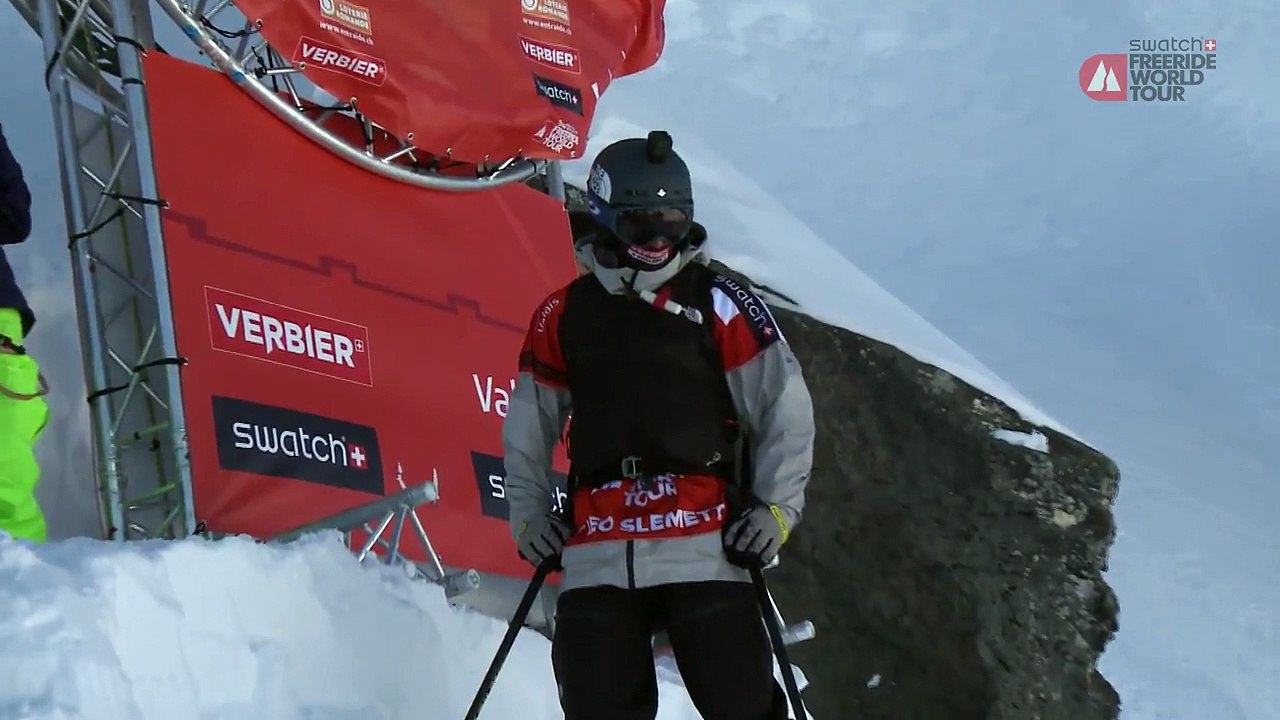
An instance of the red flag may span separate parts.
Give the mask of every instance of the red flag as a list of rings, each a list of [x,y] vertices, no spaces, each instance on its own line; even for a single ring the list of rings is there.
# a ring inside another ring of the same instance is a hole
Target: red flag
[[[346,103],[350,101],[371,119],[422,150],[468,163],[495,162],[517,155],[533,158],[566,159],[580,157],[597,101],[614,78],[639,72],[656,64],[665,43],[662,0],[358,0],[237,0],[237,6],[252,20],[260,22],[263,36],[317,85]]]

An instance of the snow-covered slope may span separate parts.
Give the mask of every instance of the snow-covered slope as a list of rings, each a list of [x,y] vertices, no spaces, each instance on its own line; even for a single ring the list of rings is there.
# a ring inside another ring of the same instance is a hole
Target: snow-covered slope
[[[311,537],[286,547],[268,546],[241,539],[115,544],[78,538],[38,547],[0,539],[0,717],[15,720],[375,720],[383,719],[452,720],[463,718],[506,628],[494,619],[448,607],[441,590],[378,563],[358,564],[336,534]],[[484,708],[482,718],[544,720],[561,717],[546,638],[529,631],[520,634]],[[666,671],[660,684],[661,720],[696,720],[698,716],[682,687]]]

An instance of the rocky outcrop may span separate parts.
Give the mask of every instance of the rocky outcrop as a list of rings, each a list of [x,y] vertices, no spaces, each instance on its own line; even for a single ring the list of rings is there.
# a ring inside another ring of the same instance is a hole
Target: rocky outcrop
[[[1115,532],[1111,510],[1118,483],[1118,469],[1105,455],[1051,430],[1030,426],[1002,402],[884,343],[775,307],[778,322],[798,355],[813,390],[818,433],[806,518],[784,552],[783,563],[770,573],[771,589],[788,620],[811,619],[819,635],[791,652],[813,683],[805,694],[815,717],[874,720],[1109,720],[1118,716],[1119,698],[1095,665],[1117,627],[1117,598],[1102,576]],[[1023,434],[1035,440],[1026,446],[1015,439]]]
[[[1114,534],[1112,507],[1119,471],[1106,455],[1049,429],[1030,426],[1001,401],[884,343],[775,307],[777,319],[802,363],[813,393],[818,429],[814,471],[805,518],[784,551],[782,565],[766,574],[779,607],[789,621],[808,619],[817,624],[818,637],[791,648],[793,662],[803,668],[811,684],[805,695],[812,713],[821,720],[1109,720],[1118,717],[1119,698],[1095,665],[1117,627],[1118,600],[1102,576]],[[1016,442],[1019,432],[1036,439],[1026,445]]]

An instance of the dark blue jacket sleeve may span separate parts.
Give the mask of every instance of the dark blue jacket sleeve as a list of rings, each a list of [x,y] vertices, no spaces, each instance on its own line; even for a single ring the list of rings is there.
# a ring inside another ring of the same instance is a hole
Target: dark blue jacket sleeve
[[[14,157],[0,127],[0,244],[12,244],[24,242],[31,233],[31,196],[20,165]]]

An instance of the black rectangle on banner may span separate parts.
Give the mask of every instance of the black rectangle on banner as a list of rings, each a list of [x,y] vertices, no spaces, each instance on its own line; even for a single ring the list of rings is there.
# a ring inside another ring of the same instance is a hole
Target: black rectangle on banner
[[[379,495],[385,494],[382,463],[376,430],[372,427],[290,409],[221,396],[213,396],[212,401],[218,460],[223,469],[294,479]]]
[[[535,86],[538,93],[548,99],[553,105],[567,109],[579,115],[584,115],[584,109],[581,92],[577,88],[534,74]]]
[[[505,486],[505,466],[502,457],[472,451],[471,456],[480,495],[481,513],[486,516],[504,520],[509,520],[509,509]],[[567,476],[562,473],[550,471],[553,488],[550,510],[560,513],[564,513],[567,506]]]

